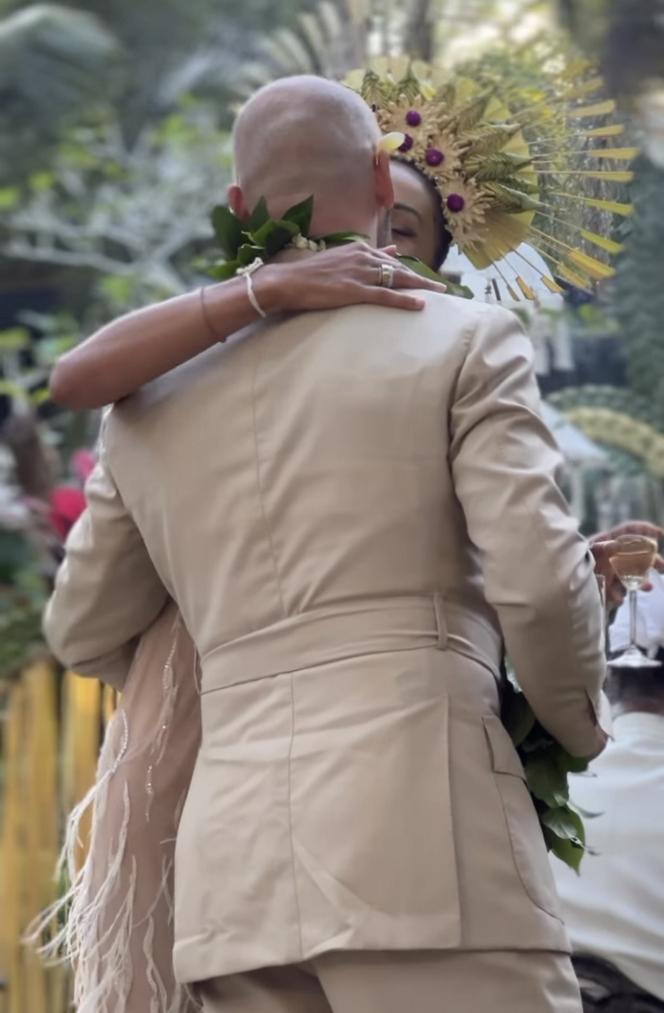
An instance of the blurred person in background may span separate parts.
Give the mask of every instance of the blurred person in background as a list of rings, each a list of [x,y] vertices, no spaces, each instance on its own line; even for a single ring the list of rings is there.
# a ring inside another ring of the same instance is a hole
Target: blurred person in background
[[[553,862],[554,873],[575,955],[575,966],[581,984],[585,1013],[652,1013],[664,1011],[664,664],[655,669],[611,668],[607,686],[613,714],[613,737],[602,755],[592,762],[588,774],[570,778],[570,799],[585,812],[595,814],[585,822],[590,852],[584,859],[578,877],[560,863]],[[649,576],[651,590],[638,592],[637,641],[642,651],[664,663],[664,579],[660,560]],[[621,652],[629,643],[629,608],[626,602],[618,611],[610,631],[611,653]],[[655,538],[660,529],[641,527],[635,532]],[[624,532],[620,529],[613,530],[612,538]]]

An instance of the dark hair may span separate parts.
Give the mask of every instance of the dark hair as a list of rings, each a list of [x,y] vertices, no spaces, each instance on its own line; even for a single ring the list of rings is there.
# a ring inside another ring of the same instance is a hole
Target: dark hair
[[[433,267],[437,271],[441,268],[448,254],[453,241],[452,234],[447,230],[440,194],[431,180],[427,177],[420,170],[413,166],[425,183],[433,197],[435,202],[436,212],[436,230],[438,237],[438,243],[434,255],[434,262]]]
[[[660,669],[652,668],[643,670],[617,667],[610,668],[606,688],[607,695],[612,704],[622,704],[634,709],[664,711],[664,667],[661,663],[664,659],[664,651],[660,649],[656,659],[660,661]]]

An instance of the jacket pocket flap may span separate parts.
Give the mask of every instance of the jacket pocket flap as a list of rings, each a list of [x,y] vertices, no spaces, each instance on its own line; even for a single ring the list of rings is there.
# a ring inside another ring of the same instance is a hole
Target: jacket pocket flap
[[[507,774],[521,778],[525,780],[525,772],[515,747],[506,729],[498,717],[492,716],[483,717],[483,723],[491,754],[492,768],[495,773]]]

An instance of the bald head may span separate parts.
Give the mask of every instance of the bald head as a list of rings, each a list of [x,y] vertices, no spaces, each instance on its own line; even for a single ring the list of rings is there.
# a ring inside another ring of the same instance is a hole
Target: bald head
[[[342,85],[312,76],[299,76],[278,80],[257,92],[239,114],[234,130],[234,149],[236,177],[245,211],[252,208],[263,195],[273,215],[282,213],[289,205],[310,195],[314,196],[314,232],[334,231],[347,228],[359,230],[386,205],[375,163],[376,146],[381,134],[374,115],[361,97]]]

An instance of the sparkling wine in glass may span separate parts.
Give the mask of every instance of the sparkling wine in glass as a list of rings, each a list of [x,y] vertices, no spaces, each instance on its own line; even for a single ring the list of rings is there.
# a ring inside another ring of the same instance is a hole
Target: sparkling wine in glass
[[[646,535],[621,535],[616,539],[617,547],[614,555],[610,557],[611,566],[628,593],[630,616],[630,643],[625,652],[608,662],[613,667],[644,668],[659,667],[659,662],[650,659],[642,653],[637,644],[637,612],[638,600],[637,593],[646,581],[658,551],[657,542]]]

